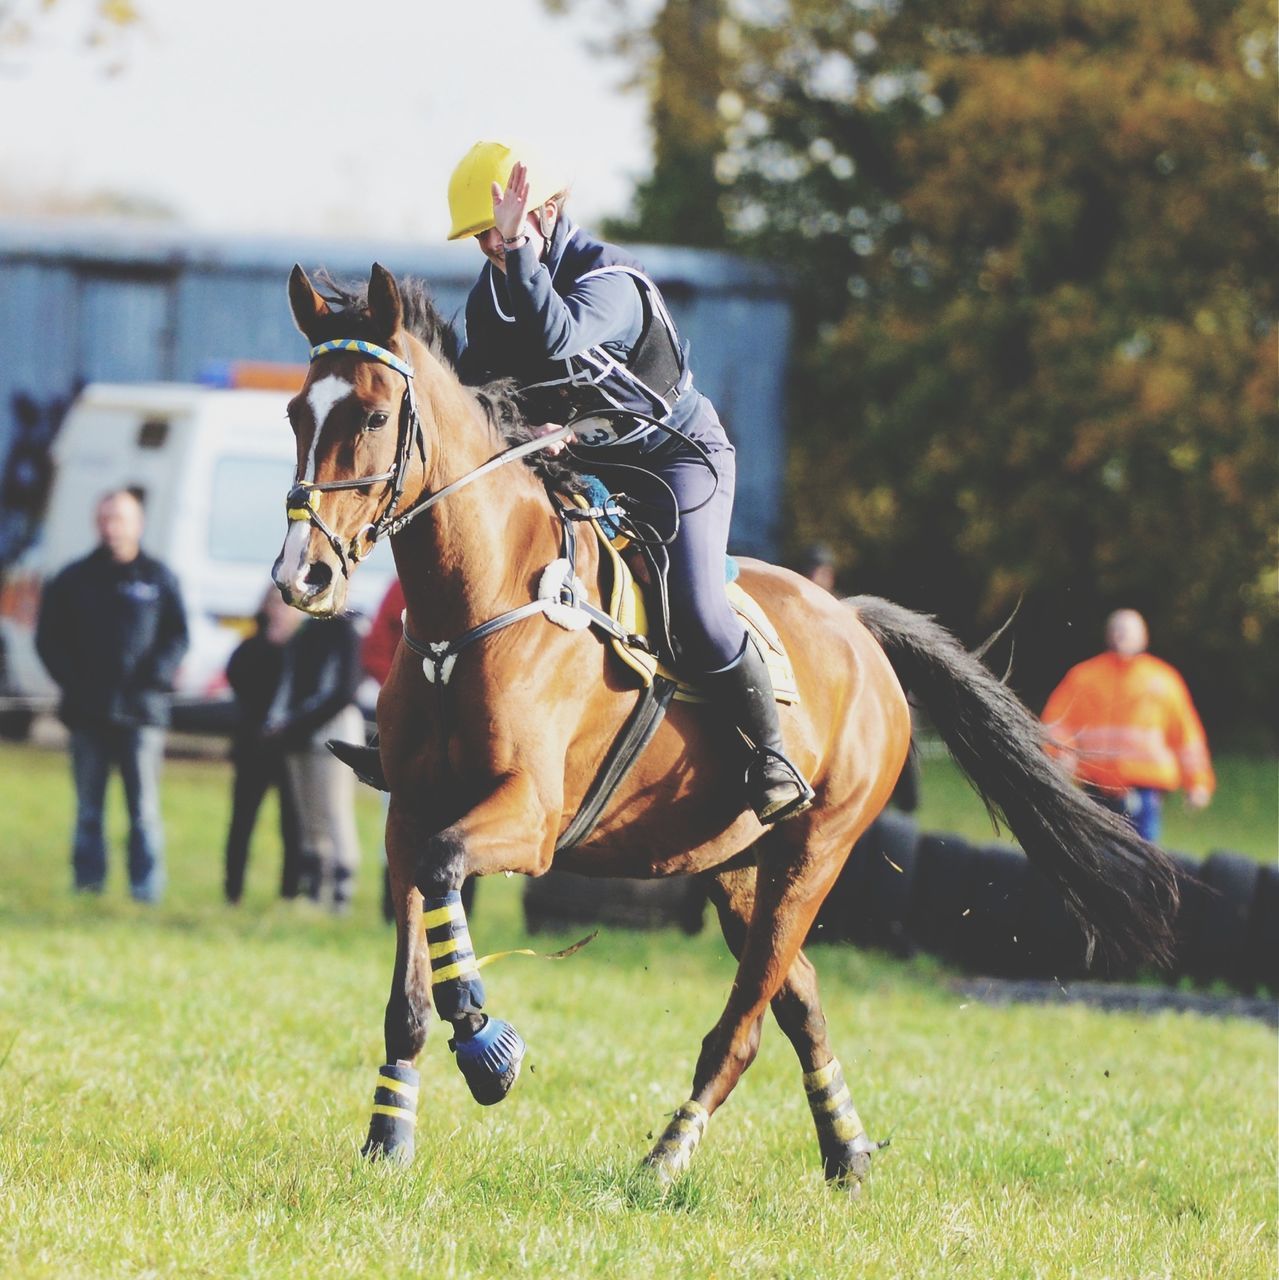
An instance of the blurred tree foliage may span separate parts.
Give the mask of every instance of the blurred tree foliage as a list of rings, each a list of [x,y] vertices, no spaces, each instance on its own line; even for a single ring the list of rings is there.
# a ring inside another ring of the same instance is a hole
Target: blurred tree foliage
[[[1274,736],[1279,717],[1279,626],[1275,574],[1279,545],[1279,418],[1276,414],[1275,51],[1271,5],[1251,0],[722,0],[703,57],[718,91],[717,212],[727,227],[722,243],[782,262],[794,276],[798,332],[791,416],[791,547],[825,540],[837,549],[843,585],[931,611],[972,641],[1021,604],[1014,683],[1037,704],[1069,664],[1099,649],[1105,612],[1129,604],[1148,615],[1155,651],[1181,666],[1211,727]],[[645,186],[633,233],[681,242],[680,227],[644,214],[679,205],[679,167]]]
[[[144,16],[132,0],[0,0],[0,75],[23,69],[25,56],[41,36],[56,31],[64,37],[70,36],[73,47],[97,57],[104,75],[117,75],[126,68],[121,34],[141,24]]]

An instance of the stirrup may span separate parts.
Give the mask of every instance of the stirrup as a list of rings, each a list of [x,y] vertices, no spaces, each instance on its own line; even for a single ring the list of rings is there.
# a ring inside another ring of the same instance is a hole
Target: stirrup
[[[766,824],[776,823],[798,815],[810,808],[815,795],[814,790],[797,768],[781,751],[765,746],[757,746],[747,767],[745,782],[749,798],[760,822]],[[766,792],[775,788],[789,785],[796,789],[797,794],[789,800],[769,801]],[[772,762],[779,764],[788,776],[784,779],[767,780],[762,771]]]
[[[353,771],[360,782],[382,792],[389,792],[390,788],[382,768],[379,750],[375,747],[351,743],[330,738],[325,744],[328,750],[341,762]]]

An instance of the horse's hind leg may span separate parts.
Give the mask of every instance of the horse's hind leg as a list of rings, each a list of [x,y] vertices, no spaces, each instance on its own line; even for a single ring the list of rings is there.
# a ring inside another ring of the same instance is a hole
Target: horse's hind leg
[[[797,868],[779,864],[776,857],[787,850],[790,832],[778,832],[761,845],[763,867],[724,872],[714,879],[712,893],[728,943],[739,959],[738,974],[722,1017],[704,1040],[694,1076],[693,1095],[678,1111],[645,1162],[666,1182],[685,1170],[713,1112],[724,1101],[757,1052],[764,1012],[779,999],[787,1033],[800,1044],[811,1099],[830,1102],[836,1108],[830,1112],[851,1144],[850,1123],[861,1129],[848,1099],[837,1100],[829,1091],[839,1073],[825,1040],[824,1024],[811,980],[811,966],[798,968],[795,982],[790,981],[802,942],[839,865],[824,859],[806,857]],[[856,1175],[851,1158],[845,1172],[836,1157],[831,1164],[832,1176]]]
[[[422,925],[421,898],[394,853],[389,860],[391,891],[396,916],[397,946],[390,993],[385,1010],[384,1027],[386,1062],[379,1070],[368,1136],[361,1153],[372,1159],[385,1158],[407,1163],[413,1157],[419,1078],[413,1063],[424,1046],[432,1010],[428,953]]]
[[[815,969],[802,951],[797,956],[778,995],[771,1002],[776,1020],[794,1047],[801,1062],[805,1090],[814,1119],[826,1178],[856,1195],[870,1170],[872,1153],[879,1147],[866,1133],[855,1108],[840,1065],[828,1043],[826,1022],[820,1003]]]
[[[795,957],[771,1005],[776,1020],[793,1045],[800,1060],[806,1092],[814,1118],[826,1177],[856,1195],[870,1168],[871,1153],[878,1147],[866,1134],[854,1107],[840,1067],[829,1046],[826,1021],[820,1003],[815,969],[801,950]],[[712,882],[710,892],[726,942],[740,960],[754,906],[756,873],[753,866],[720,873]]]

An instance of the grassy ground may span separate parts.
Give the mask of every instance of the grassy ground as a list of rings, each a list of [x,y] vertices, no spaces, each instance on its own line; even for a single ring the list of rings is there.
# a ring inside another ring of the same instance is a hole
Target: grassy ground
[[[392,940],[376,914],[376,801],[366,796],[359,817],[369,858],[353,917],[339,922],[274,900],[279,848],[264,827],[243,908],[218,904],[229,775],[220,763],[170,762],[165,787],[172,887],[165,906],[149,911],[127,902],[118,861],[105,899],[77,901],[66,892],[70,788],[60,755],[0,747],[0,1276],[160,1276],[905,1277],[1272,1278],[1276,1254],[1276,1046],[1273,1032],[1248,1022],[1107,1014],[1076,1007],[988,1009],[955,997],[939,970],[830,947],[815,952],[836,1043],[871,1132],[894,1138],[857,1206],[822,1185],[796,1064],[782,1037],[770,1026],[757,1062],[713,1124],[689,1178],[663,1201],[632,1175],[637,1160],[687,1088],[699,1041],[719,1011],[733,974],[718,937],[610,932],[563,965],[513,959],[488,972],[491,1008],[519,1025],[531,1048],[513,1097],[489,1111],[472,1104],[436,1027],[425,1050],[418,1160],[409,1171],[366,1166],[358,1156],[377,1064]],[[482,950],[522,944],[518,879],[481,885],[474,930]],[[967,817],[945,811],[946,777],[928,767],[925,826],[962,830]],[[1264,833],[1206,837],[1201,847],[1261,848]],[[1273,765],[1257,813],[1273,812]]]
[[[1260,861],[1274,861],[1279,854],[1279,762],[1269,759],[1227,755],[1213,760],[1219,786],[1209,808],[1198,811],[1186,810],[1181,796],[1170,797],[1165,806],[1163,847],[1200,858],[1219,848],[1240,853]],[[921,748],[921,805],[916,815],[923,830],[954,832],[979,843],[1011,838],[1006,832],[995,837],[982,803],[939,743],[925,741]]]

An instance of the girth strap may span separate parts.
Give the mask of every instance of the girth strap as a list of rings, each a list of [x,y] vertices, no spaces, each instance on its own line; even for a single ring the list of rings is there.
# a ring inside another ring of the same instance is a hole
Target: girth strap
[[[603,811],[659,727],[677,688],[676,683],[659,676],[642,690],[638,701],[622,731],[614,741],[577,813],[556,843],[555,852],[574,848],[588,837],[594,829]]]

